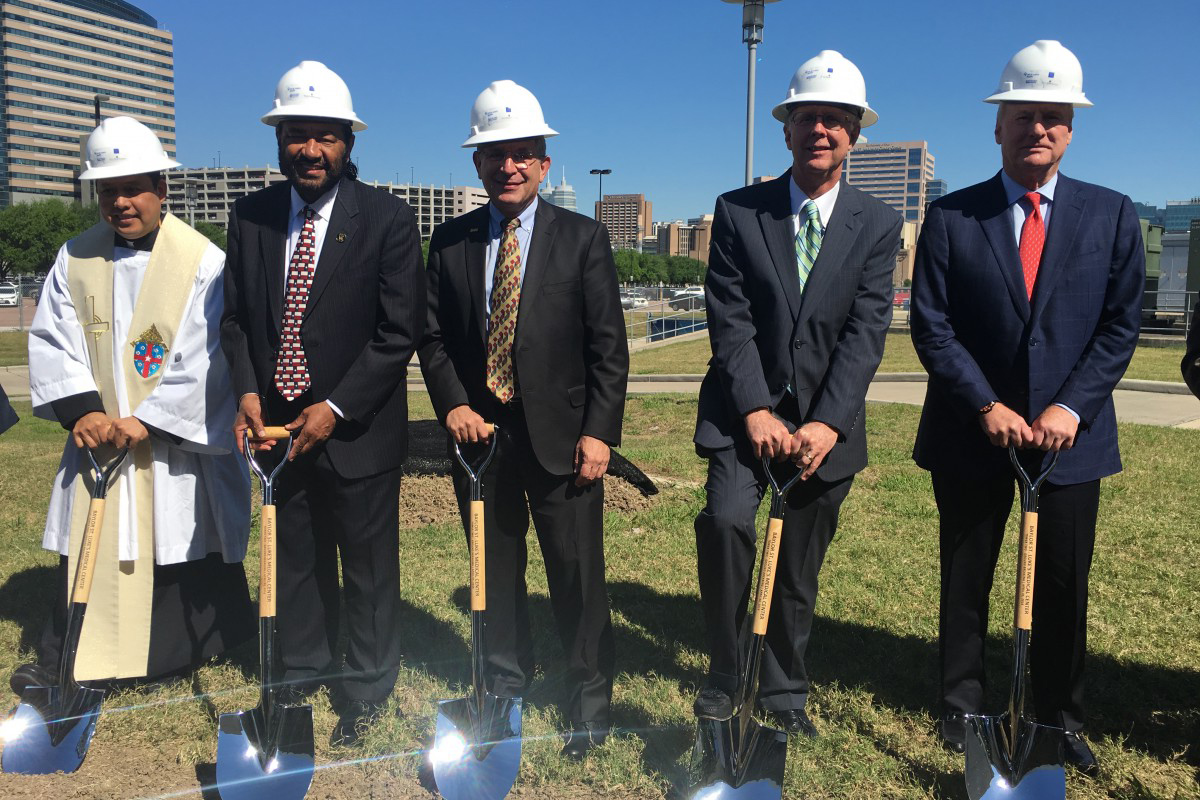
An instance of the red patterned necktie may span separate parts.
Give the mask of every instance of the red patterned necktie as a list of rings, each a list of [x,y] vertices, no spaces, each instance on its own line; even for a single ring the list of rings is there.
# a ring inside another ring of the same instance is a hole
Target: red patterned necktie
[[[293,400],[309,388],[310,382],[300,331],[309,293],[315,272],[315,212],[307,205],[304,209],[305,221],[289,263],[280,343],[274,379],[275,387],[286,400]]]
[[[515,388],[512,348],[514,342],[521,288],[520,273],[520,249],[516,234],[519,218],[506,221],[500,241],[493,277],[488,328],[486,375],[486,383],[489,390],[503,403],[509,402],[515,394]]]
[[[1040,211],[1041,194],[1037,192],[1029,192],[1024,196],[1032,206],[1032,212],[1027,215],[1021,231],[1019,247],[1027,296],[1031,300],[1043,249],[1045,238],[1045,229]]]

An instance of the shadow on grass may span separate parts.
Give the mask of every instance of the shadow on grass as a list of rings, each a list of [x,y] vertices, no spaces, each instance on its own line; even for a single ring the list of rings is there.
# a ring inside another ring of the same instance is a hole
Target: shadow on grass
[[[35,649],[43,628],[54,603],[54,593],[57,587],[56,568],[48,566],[35,566],[13,574],[0,587],[0,618],[12,621],[20,628],[20,646],[22,650]]]

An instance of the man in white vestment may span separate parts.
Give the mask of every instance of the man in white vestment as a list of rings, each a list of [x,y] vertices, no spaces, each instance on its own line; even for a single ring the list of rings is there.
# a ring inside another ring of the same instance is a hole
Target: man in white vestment
[[[94,580],[76,660],[76,680],[126,682],[182,676],[209,657],[255,636],[256,626],[242,563],[248,538],[249,480],[230,433],[236,408],[218,331],[223,305],[223,252],[173,215],[160,213],[167,185],[162,171],[177,166],[148,127],[126,116],[105,119],[89,137],[83,180],[95,180],[102,222],[63,245],[48,276],[30,333],[29,356],[32,403],[35,415],[57,421],[70,432],[51,496],[43,546],[61,555],[54,608],[38,643],[37,663],[19,667],[10,680],[15,691],[56,674],[63,643],[67,604],[92,481],[83,447],[93,448],[102,460],[127,447],[131,452],[110,483]]]

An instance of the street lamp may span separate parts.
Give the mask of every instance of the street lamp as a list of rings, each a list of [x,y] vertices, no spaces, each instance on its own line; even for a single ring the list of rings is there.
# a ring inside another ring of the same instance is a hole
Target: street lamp
[[[100,94],[98,93],[93,95],[94,105],[94,116],[95,126],[99,127],[101,120],[101,102],[110,100],[112,98],[105,94]]]
[[[198,188],[199,180],[195,178],[186,178],[184,189],[185,205],[188,211],[189,219],[189,223],[194,229],[195,225],[195,210],[198,204]]]
[[[601,221],[602,215],[603,197],[602,184],[604,175],[611,174],[612,170],[610,169],[591,169],[590,174],[599,176],[599,199],[597,207],[597,221]]]
[[[748,47],[748,72],[745,177],[746,186],[752,182],[753,172],[754,99],[755,93],[756,49],[762,38],[766,3],[778,2],[778,0],[721,0],[726,3],[741,4],[743,8],[743,18],[742,23],[743,41]]]

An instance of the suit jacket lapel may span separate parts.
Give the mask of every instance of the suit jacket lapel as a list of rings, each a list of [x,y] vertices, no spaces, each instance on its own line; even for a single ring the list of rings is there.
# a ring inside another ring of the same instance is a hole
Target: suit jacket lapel
[[[337,270],[344,261],[344,257],[354,246],[355,235],[359,231],[357,217],[359,213],[357,187],[354,181],[343,179],[339,187],[330,219],[328,223],[312,286],[310,290],[305,311],[305,320],[309,316]]]
[[[795,231],[791,206],[789,181],[791,180],[790,171],[785,171],[772,185],[773,193],[767,206],[759,211],[759,218],[767,248],[788,301],[793,318],[799,314],[802,301],[795,247]]]
[[[487,302],[484,294],[485,272],[492,267],[486,264],[486,250],[489,238],[490,216],[487,205],[470,213],[470,222],[464,246],[465,250],[464,262],[470,298],[481,339],[486,343],[487,327]]]
[[[1047,236],[1033,294],[1033,316],[1040,314],[1052,292],[1056,282],[1069,267],[1066,261],[1067,255],[1072,251],[1086,203],[1086,196],[1079,191],[1079,184],[1060,174],[1056,188]]]
[[[861,224],[858,217],[862,210],[862,199],[852,187],[842,185],[832,215],[826,228],[817,259],[813,266],[803,291],[803,301],[797,323],[801,324],[815,313],[836,273],[843,265],[845,258],[856,238]]]
[[[286,244],[288,227],[290,219],[290,189],[286,183],[280,185],[285,187],[287,191],[281,191],[279,206],[270,226],[262,228],[259,236],[260,254],[263,264],[271,323],[277,335],[281,329],[285,288],[284,260],[286,256]]]
[[[535,305],[546,270],[555,234],[555,211],[550,203],[539,200],[535,214],[534,226],[529,246],[530,250],[526,262],[521,287],[521,296],[518,310],[516,339],[521,340],[523,330],[529,328],[529,325],[522,326],[522,320],[528,319]]]
[[[1006,195],[999,173],[990,181],[987,206],[979,214],[980,223],[1002,273],[1015,309],[1023,321],[1028,321],[1030,313],[1029,299],[1025,287],[1024,278]]]

